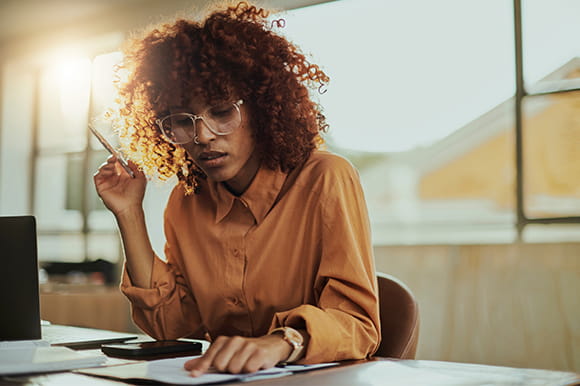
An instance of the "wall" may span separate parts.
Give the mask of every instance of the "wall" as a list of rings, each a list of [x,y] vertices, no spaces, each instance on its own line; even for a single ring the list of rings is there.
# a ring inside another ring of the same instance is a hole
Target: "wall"
[[[397,276],[411,288],[419,302],[421,323],[417,359],[443,360],[522,367],[580,371],[580,243],[559,244],[545,244],[390,246],[375,247],[377,270]]]
[[[41,318],[55,324],[60,324],[103,329],[124,332],[140,332],[131,321],[129,302],[117,287],[93,286],[77,286],[70,285],[57,288],[45,288],[48,286],[41,286],[40,301]]]

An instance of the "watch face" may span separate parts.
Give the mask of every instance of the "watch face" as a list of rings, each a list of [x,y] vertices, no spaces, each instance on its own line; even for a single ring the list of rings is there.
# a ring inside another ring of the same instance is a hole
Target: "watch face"
[[[302,346],[303,342],[303,338],[301,334],[299,332],[292,328],[285,328],[285,335],[288,340],[296,347],[297,346]]]

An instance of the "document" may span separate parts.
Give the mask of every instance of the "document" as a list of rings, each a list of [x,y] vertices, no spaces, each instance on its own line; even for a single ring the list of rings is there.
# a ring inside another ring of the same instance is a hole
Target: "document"
[[[114,366],[91,369],[84,369],[76,372],[89,375],[108,377],[112,377],[124,380],[147,380],[171,384],[188,385],[195,385],[208,384],[232,381],[244,381],[286,376],[298,372],[307,371],[336,365],[338,363],[328,363],[312,365],[287,365],[284,367],[277,367],[248,374],[238,374],[220,373],[213,371],[204,374],[198,377],[192,377],[183,367],[186,361],[196,357],[195,356],[165,359]]]
[[[19,348],[28,347],[32,348],[33,347],[46,347],[51,346],[49,342],[45,340],[20,340],[18,341],[0,341],[0,349]]]
[[[4,345],[0,346],[0,375],[11,375],[37,373],[69,370],[99,366],[104,363],[108,359],[103,354],[87,353],[77,351],[64,347],[55,347],[39,346],[32,344],[14,345]]]

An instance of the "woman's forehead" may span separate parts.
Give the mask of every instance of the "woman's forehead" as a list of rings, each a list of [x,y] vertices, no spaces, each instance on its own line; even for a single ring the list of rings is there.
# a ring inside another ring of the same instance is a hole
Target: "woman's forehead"
[[[215,105],[220,103],[227,102],[242,98],[240,94],[233,85],[227,84],[214,83],[209,79],[201,79],[196,77],[193,79],[188,79],[178,84],[174,84],[172,88],[164,93],[167,97],[163,104],[170,108],[186,108],[198,110],[202,108]]]
[[[176,102],[169,104],[169,109],[172,111],[179,111],[177,110],[186,111],[192,113],[200,113],[206,110],[211,107],[224,103],[229,102],[234,102],[234,98],[227,96],[216,98],[209,100],[204,97],[198,96],[197,97],[193,96],[193,97],[187,100],[176,101]]]

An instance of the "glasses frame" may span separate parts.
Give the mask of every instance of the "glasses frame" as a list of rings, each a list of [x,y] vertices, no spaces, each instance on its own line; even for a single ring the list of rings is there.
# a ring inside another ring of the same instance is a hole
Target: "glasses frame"
[[[164,137],[170,142],[178,145],[188,143],[192,141],[199,145],[197,131],[197,126],[196,121],[199,120],[203,121],[206,127],[215,135],[220,136],[229,135],[235,131],[235,128],[226,133],[221,133],[216,131],[208,122],[205,116],[207,112],[218,105],[214,105],[209,107],[199,114],[195,114],[184,112],[170,114],[156,120],[155,122],[160,129]],[[169,135],[166,132],[163,127],[163,122],[167,119],[176,115],[187,117],[192,120],[193,128],[193,136],[187,141],[181,142],[177,142],[171,139]],[[241,111],[240,106],[245,102],[241,99],[231,102],[240,115],[240,126],[241,124]]]

